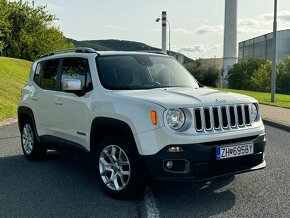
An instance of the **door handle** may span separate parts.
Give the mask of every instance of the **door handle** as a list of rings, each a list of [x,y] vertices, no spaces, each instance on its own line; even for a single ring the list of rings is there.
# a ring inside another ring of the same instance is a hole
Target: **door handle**
[[[55,102],[56,105],[63,105],[63,101],[62,103],[61,99],[57,99]]]

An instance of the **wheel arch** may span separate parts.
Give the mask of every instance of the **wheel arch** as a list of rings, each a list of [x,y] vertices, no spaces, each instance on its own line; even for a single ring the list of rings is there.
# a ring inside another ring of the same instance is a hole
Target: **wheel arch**
[[[20,106],[19,108],[18,106],[17,116],[18,114],[18,125],[20,133],[21,131],[22,124],[25,119],[29,119],[32,123],[37,139],[39,140],[39,136],[38,135],[33,112],[30,108],[24,106]]]
[[[134,135],[132,130],[129,125],[125,122],[117,119],[104,117],[98,117],[93,120],[91,127],[90,138],[90,151],[94,152],[97,147],[98,142],[108,135],[119,135],[126,138],[127,139],[132,143],[134,151],[138,154],[139,154],[136,142],[135,141]]]

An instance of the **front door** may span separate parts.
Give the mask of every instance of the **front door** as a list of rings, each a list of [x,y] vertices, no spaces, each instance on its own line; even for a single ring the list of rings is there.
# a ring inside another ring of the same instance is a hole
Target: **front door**
[[[88,60],[84,58],[64,58],[62,64],[61,71],[60,90],[55,96],[54,102],[57,102],[56,109],[56,115],[58,118],[57,122],[55,126],[55,136],[76,143],[85,147],[89,150],[89,136],[91,115],[92,89],[92,84],[89,65]],[[64,91],[62,87],[63,81],[67,79],[77,79],[81,81],[82,91]]]

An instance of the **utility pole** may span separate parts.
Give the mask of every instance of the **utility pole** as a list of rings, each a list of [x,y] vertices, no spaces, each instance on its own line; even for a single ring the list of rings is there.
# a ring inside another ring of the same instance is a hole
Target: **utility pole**
[[[273,40],[272,49],[273,53],[272,60],[272,70],[271,87],[271,103],[275,103],[275,99],[276,85],[276,42],[277,24],[277,0],[274,0],[274,14],[273,31]]]
[[[166,44],[167,44],[166,41],[167,38],[166,33],[167,29],[166,24],[167,24],[166,19],[167,21],[167,15],[166,11],[162,11],[162,51],[165,53],[167,53]]]
[[[166,11],[162,11],[162,19],[158,18],[154,21],[159,22],[161,19],[162,23],[162,50],[165,54],[166,52],[166,22],[168,25],[168,29],[169,41],[168,45],[169,43],[169,53],[170,55],[171,47],[171,36],[170,23],[167,19],[167,15]]]

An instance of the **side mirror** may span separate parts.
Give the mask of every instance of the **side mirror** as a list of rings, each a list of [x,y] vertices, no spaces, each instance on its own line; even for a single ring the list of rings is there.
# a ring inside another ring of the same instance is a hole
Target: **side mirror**
[[[77,79],[64,79],[62,82],[62,90],[65,91],[78,91],[82,90],[81,80]]]

